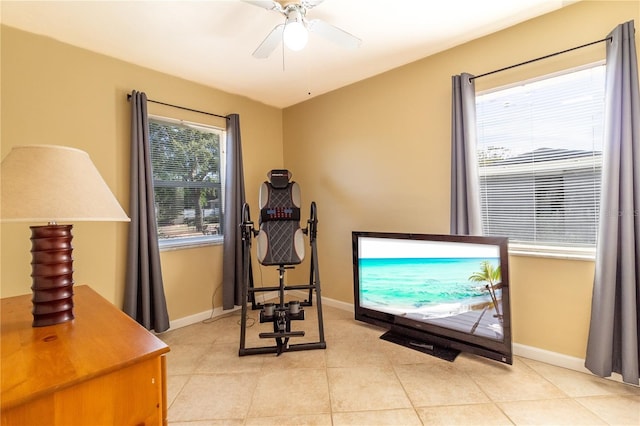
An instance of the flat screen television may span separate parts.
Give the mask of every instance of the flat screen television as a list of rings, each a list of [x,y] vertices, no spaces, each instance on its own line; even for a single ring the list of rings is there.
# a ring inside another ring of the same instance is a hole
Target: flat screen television
[[[512,365],[511,327],[509,295],[508,238],[497,237],[369,232],[353,231],[352,235],[355,319],[388,329],[380,338],[399,344],[451,361],[462,351],[471,353]]]

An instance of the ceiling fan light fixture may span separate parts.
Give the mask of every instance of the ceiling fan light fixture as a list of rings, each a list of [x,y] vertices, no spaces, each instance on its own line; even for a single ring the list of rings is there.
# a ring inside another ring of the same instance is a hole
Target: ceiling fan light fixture
[[[290,49],[294,51],[300,51],[306,46],[308,39],[308,31],[304,24],[301,14],[298,11],[292,10],[287,17],[283,33],[283,40],[285,45]]]

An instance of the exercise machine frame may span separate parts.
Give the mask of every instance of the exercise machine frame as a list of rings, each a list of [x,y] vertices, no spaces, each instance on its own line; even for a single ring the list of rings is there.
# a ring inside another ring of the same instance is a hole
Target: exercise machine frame
[[[314,201],[310,207],[310,217],[305,228],[301,231],[308,236],[311,249],[309,284],[291,285],[285,285],[285,273],[287,269],[294,269],[293,265],[282,264],[278,265],[279,279],[279,286],[272,286],[255,288],[253,281],[253,275],[251,257],[251,242],[253,237],[258,235],[259,231],[255,229],[250,217],[250,209],[247,203],[243,203],[241,230],[242,239],[243,275],[241,326],[239,356],[274,353],[278,356],[284,352],[317,349],[326,349],[324,335],[321,294],[316,241],[317,235],[317,209]],[[275,345],[258,347],[246,347],[247,312],[249,302],[253,311],[260,309],[260,323],[273,322],[273,332],[258,333],[260,338],[275,338]],[[293,337],[301,337],[305,336],[305,331],[291,331],[291,321],[305,320],[305,313],[303,307],[313,306],[313,294],[314,290],[316,297],[317,318],[319,337],[318,342],[312,342],[289,344],[289,339]],[[296,312],[290,308],[290,304],[285,302],[285,292],[289,290],[308,290],[308,299],[300,302],[300,309]],[[262,292],[273,292],[278,291],[278,302],[274,307],[273,312],[267,312],[264,305],[256,302],[255,294]]]

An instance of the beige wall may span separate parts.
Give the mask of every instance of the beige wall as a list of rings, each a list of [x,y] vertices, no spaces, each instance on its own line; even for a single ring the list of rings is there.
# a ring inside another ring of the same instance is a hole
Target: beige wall
[[[351,245],[351,230],[449,233],[450,134],[451,76],[463,72],[479,74],[603,38],[618,24],[633,19],[640,24],[640,7],[638,2],[581,2],[554,13],[527,22],[294,106],[284,109],[284,160],[303,190],[304,199],[317,201],[319,217],[319,257],[323,296],[347,302],[353,301]],[[574,261],[510,256],[514,342],[582,358],[586,347],[594,264],[589,261]],[[528,78],[603,59],[605,50],[604,43],[590,48],[477,80],[477,90],[484,90]],[[304,272],[300,271],[295,277],[305,280]]]
[[[146,92],[149,98],[219,114],[240,113],[248,198],[257,199],[257,189],[267,170],[283,166],[282,143],[282,111],[257,102],[60,43],[50,39],[2,26],[1,44],[1,154],[3,159],[14,145],[51,144],[72,146],[87,151],[98,169],[124,208],[128,212],[130,106],[125,96],[133,89]],[[74,279],[77,284],[89,284],[109,300],[121,306],[125,268],[127,223],[74,223]],[[163,252],[161,256],[169,311],[172,320],[211,309],[212,295],[221,281],[222,250],[220,245],[204,248]],[[30,293],[30,224],[1,224],[1,281],[0,290],[2,297]],[[223,127],[225,120],[150,103],[148,112]],[[221,306],[221,294],[220,290],[216,294],[217,306]]]
[[[128,211],[128,157],[129,107],[125,95],[133,89],[145,91],[150,98],[222,114],[237,112],[241,117],[247,198],[252,205],[257,204],[257,192],[267,170],[287,166],[303,190],[303,218],[307,218],[310,200],[317,201],[319,217],[319,261],[323,296],[350,303],[353,299],[350,235],[352,230],[399,231],[445,233],[449,232],[450,75],[467,72],[478,74],[602,38],[617,24],[634,18],[640,24],[639,2],[583,2],[283,110],[149,70],[2,26],[1,154],[3,158],[14,145],[40,143],[70,145],[87,151],[123,206]],[[512,305],[515,342],[583,358],[588,325],[594,262],[558,260],[511,256]],[[210,310],[212,295],[216,292],[216,307],[221,305],[221,246],[162,252],[162,266],[171,320]],[[122,300],[127,224],[79,223],[74,224],[75,282],[89,284],[119,306]],[[28,224],[1,224],[1,297],[30,293],[30,248]],[[604,44],[477,80],[478,91],[604,58]],[[149,104],[152,113],[218,125],[223,124],[204,116]],[[290,280],[303,282],[309,277],[306,263],[290,274]],[[256,278],[270,285],[276,281],[270,268],[263,268]]]

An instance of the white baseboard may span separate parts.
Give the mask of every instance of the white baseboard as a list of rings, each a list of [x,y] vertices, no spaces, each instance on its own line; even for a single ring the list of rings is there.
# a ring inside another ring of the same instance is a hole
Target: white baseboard
[[[573,370],[585,373],[592,374],[589,370],[584,367],[585,360],[580,358],[575,357],[538,348],[516,343],[512,344],[514,355],[542,362],[556,366]]]
[[[348,303],[326,297],[322,297],[322,302],[323,306],[329,306],[349,312],[354,313],[354,307],[352,303]],[[292,291],[291,294],[298,294],[300,298],[307,298],[309,292],[299,291]],[[315,300],[315,293],[314,298]]]
[[[169,331],[177,329],[194,324],[210,319],[218,317],[229,314],[241,309],[238,305],[232,309],[228,310],[224,310],[221,308],[216,308],[212,310],[209,310],[195,314],[185,317],[170,321],[170,326]]]
[[[542,349],[517,343],[513,343],[512,346],[514,355],[542,362],[569,369],[586,373],[590,373],[589,370],[584,367],[584,359],[578,358]]]
[[[334,307],[342,310],[347,311],[353,314],[355,312],[353,304],[326,298],[322,298],[323,303],[324,305]]]
[[[518,356],[552,365],[592,375],[594,374],[585,367],[585,360],[581,358],[571,356],[521,344],[513,343],[513,353]],[[620,383],[624,383],[621,375],[617,373],[611,373],[612,375],[606,378]]]
[[[241,307],[236,305],[233,309],[225,310],[219,307],[198,313],[185,317],[170,321],[170,326],[169,330],[174,330],[197,323],[222,316],[225,316],[235,312],[241,309]],[[267,292],[263,293],[266,300],[277,297],[277,292]]]

